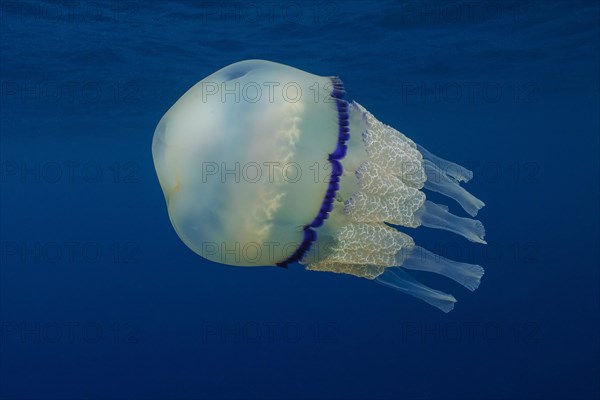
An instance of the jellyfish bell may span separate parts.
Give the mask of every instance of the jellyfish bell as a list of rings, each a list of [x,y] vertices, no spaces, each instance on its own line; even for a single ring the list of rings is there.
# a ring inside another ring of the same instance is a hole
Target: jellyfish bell
[[[434,155],[393,128],[380,122],[360,104],[346,101],[343,83],[339,78],[318,76],[289,66],[262,60],[248,60],[229,65],[198,82],[175,103],[160,120],[154,135],[152,150],[155,167],[166,201],[170,220],[179,237],[192,250],[206,259],[223,264],[241,266],[288,265],[298,261],[310,270],[342,273],[373,280],[419,298],[447,312],[453,308],[455,297],[423,286],[402,270],[413,269],[443,274],[473,291],[477,288],[484,271],[480,266],[451,261],[417,246],[410,236],[389,225],[411,228],[423,226],[451,231],[473,242],[484,243],[484,228],[480,221],[451,214],[446,207],[427,200],[425,190],[437,192],[456,200],[471,217],[485,205],[459,185],[473,177],[469,170]]]
[[[153,152],[157,173],[167,201],[170,218],[179,236],[193,251],[210,260],[231,265],[269,265],[284,260],[276,256],[284,246],[288,248],[303,241],[304,233],[300,228],[310,222],[318,213],[328,188],[326,179],[310,179],[308,167],[323,168],[328,162],[328,154],[338,141],[338,114],[329,92],[322,88],[331,85],[330,80],[279,64],[262,61],[245,61],[222,69],[202,80],[181,97],[160,121],[154,137]],[[263,247],[263,243],[272,244],[272,251],[261,251],[255,258],[250,250],[256,245]],[[320,92],[310,93],[310,85],[321,85]]]

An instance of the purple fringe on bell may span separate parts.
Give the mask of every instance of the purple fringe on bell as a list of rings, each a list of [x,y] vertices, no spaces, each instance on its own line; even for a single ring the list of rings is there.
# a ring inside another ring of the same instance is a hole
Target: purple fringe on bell
[[[317,236],[317,232],[312,228],[317,228],[323,225],[324,221],[328,218],[328,214],[332,211],[336,193],[339,188],[340,177],[343,173],[343,169],[341,161],[346,155],[347,149],[346,141],[350,139],[349,126],[349,120],[348,103],[343,99],[345,92],[342,81],[337,77],[332,77],[331,80],[333,87],[331,95],[335,100],[338,113],[338,142],[336,148],[328,157],[332,167],[332,171],[328,189],[319,212],[313,221],[309,224],[303,227],[304,236],[302,242],[292,255],[282,262],[277,263],[277,266],[285,268],[290,264],[301,260],[311,247]]]

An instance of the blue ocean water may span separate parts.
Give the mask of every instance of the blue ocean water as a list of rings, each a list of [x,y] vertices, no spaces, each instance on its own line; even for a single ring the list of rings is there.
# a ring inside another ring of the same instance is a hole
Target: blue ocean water
[[[0,399],[597,399],[600,392],[600,274],[599,58],[600,52],[599,3],[594,1],[308,2],[109,2],[1,0],[0,13],[0,152],[1,156],[0,229]],[[366,280],[340,275],[304,271],[300,264],[288,268],[227,268],[201,259],[184,246],[172,229],[152,162],[151,143],[156,124],[169,107],[196,82],[225,65],[245,59],[268,59],[321,75],[338,75],[345,82],[348,98],[357,100],[377,117],[435,153],[473,169],[475,177],[466,187],[487,204],[479,216],[486,226],[488,246],[472,244],[450,234],[421,228],[409,232],[421,246],[451,258],[482,265],[487,270],[480,288],[474,294],[443,278],[416,273],[421,281],[457,296],[456,310],[446,315],[422,302]]]

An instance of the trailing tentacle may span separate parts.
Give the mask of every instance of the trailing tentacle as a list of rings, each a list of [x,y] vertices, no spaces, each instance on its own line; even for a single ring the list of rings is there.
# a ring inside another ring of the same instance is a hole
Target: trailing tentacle
[[[484,205],[457,183],[472,178],[472,173],[464,168],[433,155],[396,130],[380,122],[361,106],[354,102],[349,107],[350,112],[360,116],[361,124],[355,125],[362,129],[361,141],[351,141],[348,149],[349,157],[356,166],[355,171],[346,171],[340,185],[356,189],[346,198],[337,197],[333,205],[332,217],[320,232],[317,244],[325,250],[317,257],[307,257],[301,261],[308,264],[307,269],[348,274],[376,280],[380,283],[419,298],[447,312],[452,309],[455,301],[454,296],[426,287],[397,267],[438,273],[454,280],[470,290],[476,289],[484,272],[480,266],[445,259],[417,246],[409,236],[385,224],[387,223],[412,228],[424,226],[453,232],[475,242],[484,243],[484,228],[480,221],[451,214],[446,206],[433,203],[427,200],[423,188],[441,193],[458,201],[466,211],[473,215]],[[361,159],[354,154],[364,154]]]

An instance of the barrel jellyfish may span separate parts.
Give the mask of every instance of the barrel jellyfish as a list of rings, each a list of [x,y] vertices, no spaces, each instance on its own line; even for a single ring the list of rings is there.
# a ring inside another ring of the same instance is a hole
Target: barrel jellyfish
[[[480,221],[451,214],[448,207],[427,200],[427,190],[452,198],[473,218],[485,204],[459,185],[472,179],[472,171],[436,156],[395,129],[381,122],[356,101],[346,101],[344,85],[338,77],[322,77],[289,66],[262,60],[246,60],[224,67],[193,86],[163,116],[155,131],[152,146],[154,164],[167,205],[169,218],[179,238],[195,253],[213,262],[236,266],[286,266],[298,262],[313,271],[328,271],[372,280],[418,298],[446,312],[452,311],[456,299],[451,295],[428,287],[411,277],[405,270],[428,271],[446,276],[472,291],[478,287],[484,271],[480,266],[449,260],[416,245],[413,239],[399,229],[423,227],[442,229],[462,236],[471,242],[484,243],[484,227]]]

